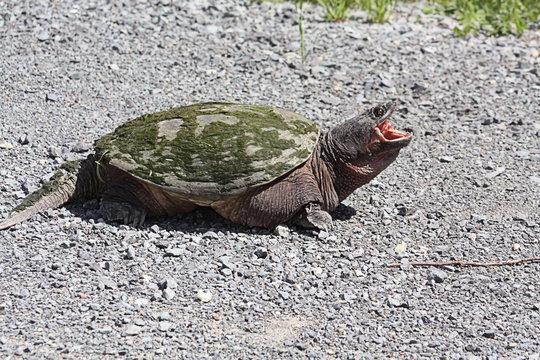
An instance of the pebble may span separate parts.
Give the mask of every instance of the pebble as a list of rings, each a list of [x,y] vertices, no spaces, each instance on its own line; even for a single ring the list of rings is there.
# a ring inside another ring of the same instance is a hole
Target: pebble
[[[257,249],[254,253],[256,257],[260,259],[264,259],[267,258],[268,254],[268,250],[265,248],[257,248]]]
[[[389,305],[393,307],[398,307],[409,308],[409,304],[406,298],[405,298],[400,294],[396,294],[388,296],[387,300],[388,304]]]
[[[285,225],[278,225],[274,230],[273,232],[274,234],[283,238],[289,238],[290,234],[290,229]]]
[[[55,102],[59,100],[59,98],[56,94],[48,93],[46,95],[46,101],[48,101]]]
[[[128,246],[127,250],[126,248],[126,253],[125,258],[131,260],[135,259],[136,255],[135,250],[132,246]]]
[[[134,304],[141,307],[144,306],[148,305],[149,301],[149,299],[143,298],[139,298],[134,301]]]
[[[160,321],[169,320],[171,317],[169,312],[165,311],[158,314],[158,318]]]
[[[439,158],[439,161],[442,163],[450,163],[454,161],[455,159],[453,157],[449,156],[443,156]]]
[[[99,281],[103,285],[105,289],[116,289],[117,287],[117,283],[113,280],[109,278],[105,277],[100,277]]]
[[[168,289],[164,289],[162,293],[162,297],[167,300],[172,300],[176,295],[175,291],[171,289],[167,288]]]
[[[159,289],[163,290],[166,289],[172,289],[172,290],[176,289],[178,285],[176,280],[173,278],[169,276],[164,278],[163,278],[158,284]]]
[[[129,324],[124,333],[129,336],[134,336],[138,335],[142,332],[143,328],[134,324]]]
[[[182,256],[185,252],[185,250],[180,248],[170,248],[172,249],[167,249],[165,253],[166,256],[177,257],[178,257]]]
[[[201,301],[205,303],[211,301],[213,296],[211,292],[210,291],[198,290],[197,293],[197,298]]]
[[[438,269],[433,269],[429,272],[428,279],[429,280],[431,280],[435,282],[436,283],[442,283],[448,276],[448,275],[444,270]]]
[[[39,33],[37,37],[39,41],[43,42],[49,40],[50,38],[49,32],[43,31]]]
[[[168,330],[172,327],[172,323],[167,321],[160,321],[158,325],[158,330],[162,332],[163,332],[170,331]]]

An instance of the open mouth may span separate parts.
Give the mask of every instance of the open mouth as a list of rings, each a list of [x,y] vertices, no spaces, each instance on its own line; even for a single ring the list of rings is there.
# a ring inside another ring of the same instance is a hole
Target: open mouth
[[[377,126],[374,130],[375,135],[379,138],[379,140],[383,142],[394,141],[404,138],[410,137],[410,134],[406,132],[397,130],[392,127],[388,119]]]
[[[392,144],[391,148],[400,148],[407,145],[411,138],[411,134],[407,132],[394,129],[387,118],[381,123],[374,128],[369,141],[366,147],[366,152],[371,153],[377,149],[383,144],[387,144],[389,147],[391,143]]]

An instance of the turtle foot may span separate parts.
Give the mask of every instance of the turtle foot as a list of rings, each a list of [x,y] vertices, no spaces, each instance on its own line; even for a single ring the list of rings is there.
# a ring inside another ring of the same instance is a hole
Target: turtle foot
[[[327,212],[321,209],[320,204],[316,203],[311,203],[306,205],[304,210],[294,222],[295,224],[304,228],[311,229],[316,229],[323,230],[327,231],[332,228],[332,219],[331,215]]]
[[[132,227],[140,227],[144,222],[148,213],[147,209],[141,204],[134,204],[132,201],[128,202],[116,195],[111,195],[105,194],[102,199],[101,204],[101,209],[108,221],[117,221],[122,222],[127,225],[131,224]]]

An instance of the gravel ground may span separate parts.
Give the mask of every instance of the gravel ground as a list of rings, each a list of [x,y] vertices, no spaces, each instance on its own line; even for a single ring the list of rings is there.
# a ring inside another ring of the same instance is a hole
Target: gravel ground
[[[361,11],[346,23],[324,23],[322,9],[306,4],[306,64],[299,60],[299,37],[293,5],[220,1],[18,1],[0,1],[0,212],[3,216],[29,192],[34,190],[64,161],[85,157],[93,141],[125,121],[141,114],[202,101],[221,100],[278,105],[306,114],[325,129],[361,110],[389,99],[399,99],[399,114],[393,118],[397,128],[412,128],[417,137],[390,168],[346,200],[334,214],[336,227],[328,234],[283,227],[277,232],[239,227],[205,209],[174,219],[155,220],[138,229],[103,221],[97,201],[81,202],[36,215],[32,219],[0,233],[0,358],[134,358],[239,359],[250,358],[335,359],[391,358],[490,359],[538,359],[540,355],[539,262],[500,267],[386,268],[386,264],[398,261],[492,261],[540,255],[539,227],[540,143],[540,29],[527,30],[522,37],[453,37],[453,19],[421,13],[422,4],[402,4],[388,25],[367,24]]]

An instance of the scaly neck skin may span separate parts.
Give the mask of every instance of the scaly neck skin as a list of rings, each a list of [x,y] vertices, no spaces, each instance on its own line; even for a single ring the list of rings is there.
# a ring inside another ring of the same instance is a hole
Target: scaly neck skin
[[[323,198],[323,204],[321,204],[324,211],[333,211],[340,203],[339,197],[335,189],[335,182],[336,176],[331,162],[328,160],[326,148],[327,146],[325,140],[327,135],[321,135],[318,143],[310,159],[310,166],[314,176],[318,184],[319,190]]]
[[[355,152],[343,147],[333,139],[332,132],[326,134],[322,137],[318,147],[320,162],[319,168],[324,168],[331,179],[330,184],[326,181],[320,186],[323,196],[327,193],[333,193],[331,207],[335,208],[342,201],[358,188],[368,183],[396,159],[399,153],[399,149],[382,153],[369,155],[365,154],[354,159],[350,155]],[[317,178],[320,184],[322,182]],[[331,185],[332,189],[328,189]]]

